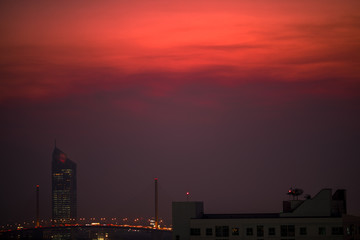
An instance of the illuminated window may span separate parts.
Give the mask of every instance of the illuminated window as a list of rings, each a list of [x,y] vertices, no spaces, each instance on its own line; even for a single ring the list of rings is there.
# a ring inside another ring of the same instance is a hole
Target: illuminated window
[[[349,235],[353,235],[355,232],[355,227],[353,224],[346,227],[346,234]]]
[[[239,235],[239,228],[232,228],[232,235],[237,236]]]

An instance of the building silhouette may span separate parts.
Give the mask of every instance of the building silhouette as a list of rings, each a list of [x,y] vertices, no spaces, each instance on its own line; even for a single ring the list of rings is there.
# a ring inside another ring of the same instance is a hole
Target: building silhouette
[[[58,148],[57,149],[56,144],[52,156],[52,218],[54,224],[58,224],[71,223],[76,221],[77,215],[77,192],[76,169],[76,163],[72,161],[67,157],[65,153]]]
[[[249,240],[253,239],[262,240],[283,240],[330,239],[334,240],[347,239],[355,240],[360,239],[360,217],[347,215],[346,204],[346,191],[342,189],[338,190],[333,194],[331,189],[323,189],[317,195],[312,198],[309,196],[304,200],[295,199],[283,202],[283,211],[279,213],[260,213],[220,214],[204,214],[203,202],[173,202],[173,240],[196,240],[205,239],[209,240],[224,239],[239,239]]]

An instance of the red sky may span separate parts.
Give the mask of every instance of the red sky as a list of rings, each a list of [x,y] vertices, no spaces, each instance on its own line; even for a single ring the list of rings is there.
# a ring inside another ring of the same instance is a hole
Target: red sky
[[[199,192],[198,197],[208,201],[212,209],[221,211],[221,207],[208,191],[199,190],[209,183],[227,185],[231,182],[244,182],[242,176],[228,169],[231,165],[254,170],[242,172],[248,180],[258,173],[259,166],[262,177],[247,186],[240,186],[252,196],[259,197],[254,189],[264,185],[280,194],[295,183],[316,193],[321,187],[344,187],[354,192],[358,190],[353,183],[360,180],[355,174],[348,177],[358,163],[360,83],[360,2],[356,0],[342,1],[338,0],[300,1],[273,0],[269,1],[139,1],[18,2],[8,1],[0,3],[0,109],[5,117],[0,122],[3,134],[1,138],[3,157],[21,162],[28,154],[39,160],[38,165],[49,164],[53,139],[57,137],[61,150],[75,156],[73,160],[84,166],[83,179],[91,182],[92,168],[100,159],[107,172],[118,167],[127,169],[128,178],[138,174],[132,167],[145,164],[150,179],[155,175],[165,177],[173,186],[175,192],[186,190],[175,168],[186,169],[187,164],[195,164],[189,171],[189,185]],[[16,180],[16,163],[7,163],[8,170],[1,181],[14,180],[6,189],[20,188],[26,192],[21,180]],[[258,211],[276,209],[278,199],[274,196],[274,202],[258,209],[245,200],[244,209]],[[91,190],[81,192],[83,214],[87,214],[93,203],[84,203]],[[46,176],[40,174],[36,181],[42,181],[50,192]],[[345,161],[341,174],[335,177],[339,161]],[[287,172],[285,166],[296,166],[295,176]],[[223,177],[223,182],[215,183],[211,176]],[[353,195],[352,202],[360,202],[360,194]],[[222,193],[228,198],[233,192],[225,189]],[[299,172],[308,172],[308,181]],[[143,160],[145,156],[159,168]],[[221,169],[220,161],[224,161],[228,164]],[[283,174],[290,182],[284,185]],[[319,175],[324,164],[327,170]],[[359,206],[352,211],[360,214]],[[113,171],[114,179],[121,178]],[[240,194],[233,197],[239,202]],[[229,170],[235,177],[229,178]],[[115,191],[107,190],[116,197]],[[271,174],[264,170],[271,168]]]
[[[237,85],[250,81],[311,81],[332,78],[340,85],[356,85],[359,77],[359,49],[360,35],[359,26],[358,1],[271,1],[181,1],[170,3],[163,1],[136,1],[136,3],[124,1],[110,1],[105,4],[101,3],[80,1],[76,3],[55,3],[49,2],[27,3],[2,3],[1,39],[0,44],[2,51],[1,61],[4,74],[1,89],[1,102],[11,97],[38,98],[46,98],[60,90],[64,94],[78,93],[79,88],[85,88],[90,83],[88,78],[79,74],[73,76],[72,72],[80,68],[87,70],[98,72],[105,68],[108,73],[115,75],[115,79],[102,78],[90,81],[97,90],[115,86],[119,88],[126,86],[128,75],[143,74],[150,72],[163,72],[170,78],[174,75],[201,72],[205,77],[217,75],[216,82],[221,85]],[[177,80],[169,79],[168,86],[152,86],[155,95],[165,95],[172,89],[187,83],[186,79]],[[31,76],[34,80],[24,82],[23,75]]]

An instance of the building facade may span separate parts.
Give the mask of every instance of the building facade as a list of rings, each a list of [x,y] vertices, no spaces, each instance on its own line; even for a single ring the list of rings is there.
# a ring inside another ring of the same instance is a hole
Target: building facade
[[[285,240],[326,239],[336,240],[341,239],[355,240],[360,238],[360,217],[351,216],[346,214],[346,205],[345,190],[338,190],[332,195],[332,189],[322,189],[315,197],[302,200],[294,200],[284,201],[283,205],[284,207],[283,212],[279,213],[251,214],[205,214],[203,210],[203,202],[173,202],[173,240],[226,240]]]
[[[76,163],[72,161],[67,157],[65,153],[55,146],[52,156],[52,218],[54,224],[63,224],[75,222],[77,217],[77,193],[76,170]]]

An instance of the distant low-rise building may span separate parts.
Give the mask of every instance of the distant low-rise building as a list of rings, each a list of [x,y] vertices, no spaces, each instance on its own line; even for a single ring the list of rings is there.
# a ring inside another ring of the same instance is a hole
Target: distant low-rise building
[[[245,240],[282,240],[329,239],[333,240],[344,239],[353,240],[360,239],[360,217],[347,215],[346,206],[346,190],[337,190],[333,195],[331,189],[322,189],[315,197],[302,200],[291,200],[283,202],[283,212],[279,213],[251,214],[205,214],[203,210],[203,202],[173,202],[172,210],[173,218],[173,240],[198,240],[203,239],[210,240],[214,239]]]

